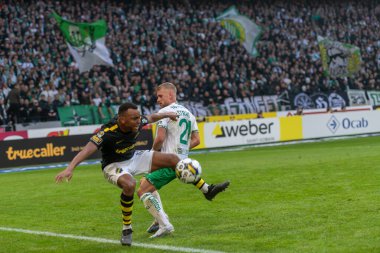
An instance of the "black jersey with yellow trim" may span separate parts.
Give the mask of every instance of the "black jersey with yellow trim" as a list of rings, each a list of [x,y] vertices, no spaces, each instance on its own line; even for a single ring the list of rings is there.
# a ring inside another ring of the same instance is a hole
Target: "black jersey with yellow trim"
[[[144,116],[142,116],[138,131],[136,132],[128,131],[130,132],[122,132],[120,128],[117,123],[117,117],[114,118],[109,122],[102,126],[100,130],[94,135],[90,139],[91,142],[95,144],[102,154],[102,169],[108,165],[115,162],[119,162],[131,159],[133,157],[135,150],[135,144],[138,136],[143,126],[148,125],[148,119]]]

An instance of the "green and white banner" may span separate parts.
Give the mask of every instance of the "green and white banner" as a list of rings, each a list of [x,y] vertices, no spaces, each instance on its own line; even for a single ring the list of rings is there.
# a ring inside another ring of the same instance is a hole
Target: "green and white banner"
[[[90,70],[95,65],[101,65],[114,66],[108,50],[105,45],[105,39],[107,28],[106,22],[102,19],[92,23],[77,23],[66,20],[59,16],[57,13],[53,12],[53,15],[64,37],[69,48],[70,52],[78,65],[79,70],[81,73]]]
[[[233,6],[227,10],[217,17],[217,21],[219,21],[222,27],[231,33],[231,35],[240,41],[248,52],[253,56],[257,56],[258,54],[256,47],[256,43],[260,37],[261,31],[261,27],[257,25],[251,20],[247,17],[243,15],[239,14],[238,10]]]
[[[351,77],[360,70],[361,59],[360,50],[358,47],[352,45],[330,40],[319,35],[317,38],[320,50],[322,65],[324,70],[324,74],[333,78],[338,77]]]
[[[370,102],[372,106],[380,106],[380,91],[373,90],[371,91],[367,91],[367,94],[369,98]]]

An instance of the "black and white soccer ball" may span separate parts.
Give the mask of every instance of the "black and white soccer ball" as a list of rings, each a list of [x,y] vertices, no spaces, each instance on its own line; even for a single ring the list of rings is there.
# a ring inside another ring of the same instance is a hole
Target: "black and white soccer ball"
[[[185,158],[177,163],[175,170],[177,178],[182,182],[185,183],[193,183],[197,181],[201,177],[202,169],[200,163],[196,160],[189,158]]]

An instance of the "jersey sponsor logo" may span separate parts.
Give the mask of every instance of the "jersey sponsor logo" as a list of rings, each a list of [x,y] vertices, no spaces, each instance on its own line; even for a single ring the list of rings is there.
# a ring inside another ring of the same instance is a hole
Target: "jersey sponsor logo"
[[[104,135],[104,131],[99,131],[97,134],[91,137],[91,140],[98,145],[102,143],[103,141],[102,136]]]
[[[122,154],[126,153],[126,152],[131,150],[135,148],[135,145],[134,144],[132,145],[122,149],[117,149],[114,151],[118,154]]]
[[[98,145],[102,143],[103,141],[104,140],[96,135],[95,135],[91,137],[91,140]]]

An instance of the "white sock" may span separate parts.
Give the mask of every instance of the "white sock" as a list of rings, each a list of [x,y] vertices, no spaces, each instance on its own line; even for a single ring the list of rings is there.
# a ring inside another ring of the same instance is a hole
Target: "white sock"
[[[152,195],[155,197],[156,197],[157,200],[160,204],[164,213],[166,214],[164,210],[163,205],[161,201],[160,195],[157,190],[153,192],[152,191]],[[166,217],[168,217],[167,214]]]
[[[204,184],[200,189],[203,193],[207,193],[208,191],[208,186],[210,186],[206,183],[204,183]]]
[[[121,230],[132,229],[132,226],[130,225],[124,225],[123,223],[123,229]]]
[[[161,202],[160,196],[157,190],[156,190],[150,194],[152,194],[152,195],[156,197],[159,202]]]
[[[144,204],[145,207],[148,211],[158,222],[160,227],[170,224],[166,214],[163,210],[162,205],[158,200],[152,193],[148,192],[143,194],[140,199]]]
[[[164,213],[167,219],[168,219],[168,217],[164,210],[163,205],[161,201],[160,195],[157,190],[153,192],[152,191],[152,195],[155,197],[156,197],[157,200],[161,206]],[[155,222],[158,223],[157,219],[155,219]]]

